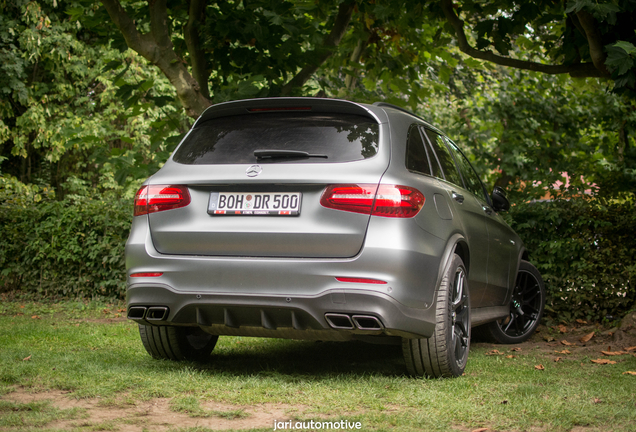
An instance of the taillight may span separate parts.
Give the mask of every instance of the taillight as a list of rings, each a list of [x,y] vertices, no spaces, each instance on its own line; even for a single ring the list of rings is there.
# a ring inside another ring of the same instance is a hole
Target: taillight
[[[134,273],[130,275],[131,278],[138,277],[158,277],[163,275],[163,272],[144,272],[140,273]]]
[[[352,283],[378,284],[387,284],[387,282],[382,280],[368,278],[348,277],[335,277],[335,279],[341,282]]]
[[[143,215],[166,210],[184,207],[190,203],[191,199],[187,187],[179,185],[150,185],[141,187],[135,196],[134,207],[134,216]]]
[[[340,210],[377,216],[399,218],[407,218],[414,217],[420,210],[424,204],[426,198],[417,190],[410,187],[398,185],[385,185],[363,184],[330,185],[323,193],[320,202],[325,207]]]

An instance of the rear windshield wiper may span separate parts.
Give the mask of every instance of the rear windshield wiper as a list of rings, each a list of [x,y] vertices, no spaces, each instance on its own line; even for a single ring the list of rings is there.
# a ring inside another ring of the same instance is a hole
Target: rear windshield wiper
[[[328,158],[327,154],[311,154],[307,152],[303,151],[295,150],[256,150],[252,153],[259,159],[272,158],[272,159],[277,158]]]

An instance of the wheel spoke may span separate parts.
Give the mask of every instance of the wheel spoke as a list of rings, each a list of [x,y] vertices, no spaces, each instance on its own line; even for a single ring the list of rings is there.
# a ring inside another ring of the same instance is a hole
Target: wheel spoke
[[[460,268],[456,271],[455,277],[452,303],[454,311],[465,299],[464,292],[464,271]]]
[[[507,333],[510,327],[515,320],[515,315],[511,313],[510,316],[510,320],[507,325],[504,329],[504,333]]]
[[[529,298],[524,298],[524,304],[527,303],[529,303],[536,298],[539,294],[539,292],[537,291]]]

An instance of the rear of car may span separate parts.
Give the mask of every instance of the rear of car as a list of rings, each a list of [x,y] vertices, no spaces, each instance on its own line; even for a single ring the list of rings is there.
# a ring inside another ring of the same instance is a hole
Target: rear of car
[[[143,325],[197,326],[209,334],[277,337],[300,339],[345,340],[396,336],[429,337],[433,330],[432,304],[444,241],[417,226],[416,217],[426,205],[423,192],[401,183],[398,177],[388,184],[383,181],[392,157],[392,132],[386,112],[381,107],[336,100],[287,98],[251,100],[214,105],[200,118],[163,168],[146,182],[137,194],[132,232],[126,247],[129,317]]]
[[[418,117],[395,106],[313,98],[272,98],[231,102],[212,106],[201,116],[162,169],[146,181],[136,195],[132,228],[126,247],[128,318],[138,322],[143,345],[153,357],[177,360],[205,360],[221,335],[340,341],[358,340],[401,344],[408,373],[417,376],[462,376],[468,357],[472,325],[481,325],[491,339],[510,344],[529,338],[540,321],[546,294],[540,274],[529,262],[521,241],[497,213],[510,207],[503,190],[496,189],[490,197],[465,156],[445,135]]]

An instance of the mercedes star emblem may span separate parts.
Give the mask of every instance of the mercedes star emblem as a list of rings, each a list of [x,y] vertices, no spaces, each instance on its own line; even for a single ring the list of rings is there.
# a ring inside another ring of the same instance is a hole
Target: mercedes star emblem
[[[262,167],[259,165],[253,165],[246,169],[246,175],[249,177],[254,177],[259,175],[262,171]]]

